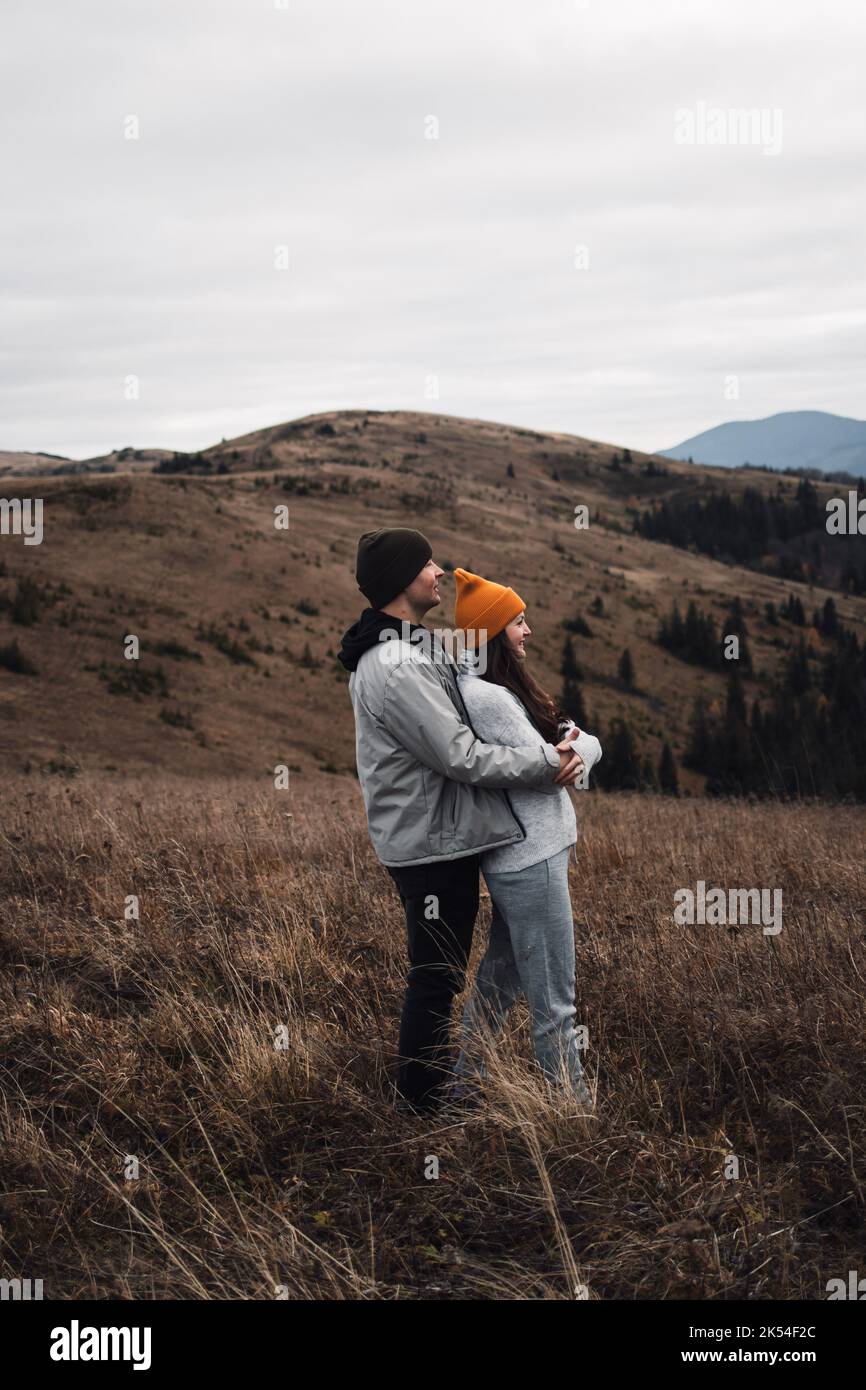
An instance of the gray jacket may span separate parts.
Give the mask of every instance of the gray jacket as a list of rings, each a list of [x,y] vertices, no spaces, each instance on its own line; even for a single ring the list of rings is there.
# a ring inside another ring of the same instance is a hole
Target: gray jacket
[[[561,766],[558,752],[537,735],[534,744],[517,748],[484,744],[471,729],[457,685],[455,665],[433,633],[423,645],[397,638],[375,644],[363,653],[348,682],[355,717],[357,766],[374,850],[383,865],[394,867],[454,859],[523,840],[524,830],[509,802],[506,789],[523,786],[560,792],[552,783]]]

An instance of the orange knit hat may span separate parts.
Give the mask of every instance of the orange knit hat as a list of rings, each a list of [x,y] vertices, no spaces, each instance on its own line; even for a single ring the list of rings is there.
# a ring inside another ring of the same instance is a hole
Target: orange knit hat
[[[485,629],[488,642],[524,611],[526,605],[521,597],[512,589],[486,579],[461,568],[455,568],[454,573],[457,589],[455,608],[455,626],[468,632]]]

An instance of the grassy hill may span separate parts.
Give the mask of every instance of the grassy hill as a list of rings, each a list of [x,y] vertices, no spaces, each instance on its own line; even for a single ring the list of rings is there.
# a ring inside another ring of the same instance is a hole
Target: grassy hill
[[[528,603],[531,666],[548,690],[559,691],[564,622],[583,614],[593,635],[574,638],[590,730],[603,732],[615,717],[626,716],[645,755],[657,760],[665,738],[681,756],[693,697],[701,691],[718,704],[724,697],[725,676],[685,664],[655,644],[658,622],[675,597],[683,608],[691,598],[719,622],[735,595],[743,600],[756,674],[746,685],[749,701],[766,689],[796,634],[766,621],[763,608],[798,593],[809,616],[830,592],[725,564],[632,534],[632,518],[658,498],[700,496],[713,486],[738,496],[745,487],[794,493],[797,480],[753,471],[745,475],[646,456],[576,437],[414,412],[337,411],[265,429],[187,457],[165,456],[142,472],[131,456],[110,475],[4,479],[5,495],[44,498],[43,545],[26,547],[19,535],[0,540],[0,753],[7,768],[131,772],[157,766],[180,775],[246,773],[265,776],[279,762],[301,774],[354,771],[353,729],[344,673],[334,657],[341,633],[364,604],[353,575],[357,536],[382,524],[414,525],[429,535],[439,564],[466,567],[515,586]],[[866,598],[835,594],[840,619],[864,640]],[[454,582],[444,581],[444,604],[428,616],[431,627],[451,623]],[[616,672],[626,646],[635,666],[635,690],[625,689]],[[124,659],[124,638],[133,633],[140,640],[140,660]],[[274,508],[289,506],[289,529],[274,528]],[[589,507],[589,528],[574,529],[574,508]],[[699,791],[704,778],[681,770],[682,785]],[[587,612],[600,597],[604,616]]]

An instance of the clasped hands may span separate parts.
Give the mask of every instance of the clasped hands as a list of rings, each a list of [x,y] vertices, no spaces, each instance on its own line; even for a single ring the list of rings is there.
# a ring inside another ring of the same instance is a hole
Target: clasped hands
[[[554,779],[554,783],[560,785],[573,785],[584,772],[584,763],[582,757],[576,752],[571,741],[579,735],[580,731],[576,726],[555,747],[560,756],[560,771]]]

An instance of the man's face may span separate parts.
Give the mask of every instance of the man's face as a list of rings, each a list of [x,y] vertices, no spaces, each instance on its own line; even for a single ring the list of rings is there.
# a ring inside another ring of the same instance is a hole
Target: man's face
[[[441,598],[438,581],[444,572],[431,558],[405,591],[410,602],[421,611],[425,612],[439,603]]]

